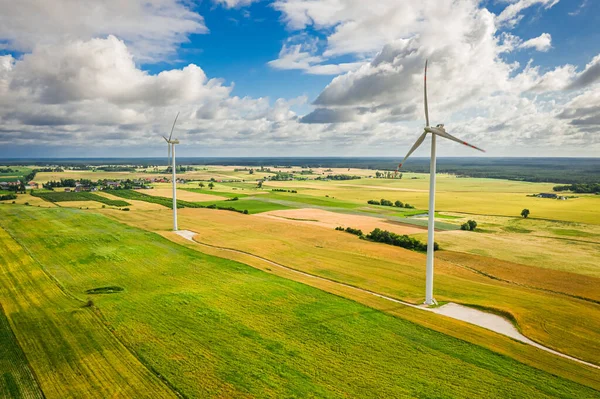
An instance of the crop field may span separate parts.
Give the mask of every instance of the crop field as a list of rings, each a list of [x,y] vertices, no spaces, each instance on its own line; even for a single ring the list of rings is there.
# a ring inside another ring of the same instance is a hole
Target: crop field
[[[257,255],[293,268],[416,303],[422,302],[424,283],[425,254],[361,240],[347,233],[317,226],[293,225],[288,221],[227,213],[188,209],[179,213],[180,227],[199,232],[198,240],[203,243],[236,249]],[[517,321],[522,332],[532,339],[575,356],[595,362],[600,361],[600,314],[598,304],[549,292],[527,288],[493,279],[450,262],[438,261],[436,265],[436,296],[439,301],[451,301],[492,308],[512,314]],[[110,212],[112,216],[149,230],[169,230],[169,219],[150,218],[142,214],[123,215]],[[543,269],[531,269],[537,278],[543,279]],[[571,292],[580,292],[574,279]]]
[[[160,380],[145,368],[107,329],[92,307],[84,307],[85,302],[60,289],[55,277],[47,275],[37,256],[26,250],[5,230],[8,215],[17,211],[20,219],[32,218],[45,212],[42,208],[2,207],[0,235],[0,260],[4,277],[0,281],[0,301],[18,342],[38,380],[39,385],[46,398],[96,397],[101,398],[116,396],[131,397],[175,397]],[[47,219],[34,228],[47,231],[48,223],[60,222],[66,215]],[[30,383],[28,391],[36,391]],[[14,354],[18,349],[14,345],[11,350]],[[55,209],[57,213],[70,211]],[[64,254],[57,252],[57,255],[64,258]],[[46,235],[44,240],[52,238]]]
[[[538,183],[520,182],[492,179],[459,178],[447,175],[439,175],[437,184],[436,211],[519,217],[522,209],[527,208],[531,210],[531,218],[600,224],[600,213],[594,210],[600,208],[600,197],[596,195],[580,194],[575,198],[564,201],[526,196],[543,192],[552,192],[553,183]],[[428,209],[428,175],[412,174],[414,178],[405,177],[401,180],[381,179],[364,179],[345,181],[326,181],[268,182],[268,187],[281,187],[297,189],[299,194],[309,196],[322,197],[326,195],[342,201],[366,204],[367,200],[384,198],[392,201],[399,200],[410,203],[419,209]]]
[[[325,227],[332,229],[339,226],[344,227],[349,227],[361,229],[365,234],[376,228],[382,229],[394,232],[398,234],[413,234],[423,232],[423,228],[411,225],[402,224],[398,222],[394,222],[379,218],[374,217],[337,213],[318,209],[304,208],[305,209],[290,210],[272,211],[259,214],[260,216],[272,218],[284,219],[297,224],[307,224]]]
[[[0,384],[0,397],[112,397],[432,397],[599,397],[599,371],[551,354],[474,325],[400,305],[352,288],[356,287],[415,304],[423,303],[426,254],[367,240],[333,229],[339,226],[360,229],[366,234],[376,227],[427,242],[428,175],[404,172],[402,179],[374,178],[375,170],[335,168],[271,168],[271,174],[244,166],[201,166],[178,176],[189,181],[178,185],[179,228],[197,232],[194,243],[172,233],[171,184],[154,182],[151,190],[113,190],[88,193],[36,190],[0,204],[0,270],[6,278],[0,281],[0,304],[6,316],[0,334],[6,355],[4,385]],[[554,184],[458,177],[443,174],[439,175],[436,208],[436,232],[435,297],[440,303],[453,302],[504,315],[527,337],[554,350],[600,365],[600,267],[597,260],[600,243],[600,196],[582,194],[564,201],[527,196],[552,190]],[[74,171],[38,173],[35,182],[48,178],[125,179],[159,177],[151,167],[133,172]],[[301,180],[256,182],[277,172],[304,172]],[[363,176],[352,180],[313,180],[329,174]],[[367,204],[371,200],[410,203],[413,208]],[[478,222],[476,231],[460,231],[460,225],[472,219]],[[530,208],[530,218],[519,217],[523,208]]]
[[[7,319],[1,306],[0,307],[0,369],[2,372],[0,383],[0,398],[43,398],[43,395],[30,368],[27,360],[14,335]]]
[[[86,201],[95,201],[106,205],[120,207],[131,205],[124,200],[112,200],[90,192],[34,192],[30,195],[38,197],[46,201],[57,203],[55,202]]]
[[[145,384],[111,381],[110,377],[133,378],[137,369],[135,359],[164,378],[170,388],[188,397],[400,397],[407,396],[482,397],[595,397],[598,393],[588,371],[575,372],[580,366],[555,358],[564,373],[570,369],[576,379],[583,376],[586,386],[524,364],[481,347],[312,287],[279,277],[237,262],[207,255],[97,214],[69,209],[48,209],[15,206],[0,208],[2,224],[7,233],[2,233],[2,252],[9,263],[2,296],[12,307],[4,309],[23,348],[36,375],[54,376],[57,380],[42,379],[40,385],[46,397],[110,396],[109,388],[137,389],[137,393],[123,392],[123,396],[142,397],[153,380],[154,397],[170,395],[151,372]],[[66,383],[44,369],[44,361],[68,352],[73,370],[59,369],[59,377],[76,371],[88,376],[75,383]],[[77,344],[66,352],[64,345],[50,345],[40,348],[40,340],[25,341],[28,336],[44,333],[46,339],[59,339],[48,332],[65,327],[62,338],[86,333],[70,344]],[[94,344],[105,349],[87,351],[87,362],[98,361],[91,369],[77,371],[79,346],[88,343],[90,335],[95,337]],[[93,308],[82,307],[90,289],[116,286],[124,289],[114,293],[93,295]],[[136,355],[125,353],[111,360],[112,371],[103,368],[102,357],[116,352],[120,340]],[[29,328],[21,321],[27,317],[42,320],[57,318],[50,329]],[[211,210],[187,209],[181,212],[209,215]],[[95,326],[100,313],[107,328]],[[102,339],[110,330],[118,340]],[[150,212],[129,212],[134,217],[142,217]],[[14,265],[14,258],[24,260],[26,265]],[[22,311],[15,313],[13,303],[19,303]],[[47,232],[47,225],[62,233]],[[131,359],[132,363],[122,370],[121,365]],[[212,214],[237,215],[212,210]],[[35,261],[18,251],[34,255]],[[246,220],[262,218],[245,215]],[[105,209],[107,215],[119,212]],[[93,382],[100,385],[88,391]]]

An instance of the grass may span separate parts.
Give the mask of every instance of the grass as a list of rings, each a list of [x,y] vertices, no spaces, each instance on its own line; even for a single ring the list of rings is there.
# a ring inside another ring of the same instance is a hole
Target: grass
[[[145,363],[162,375],[187,397],[421,397],[594,397],[598,391],[528,366],[482,348],[320,290],[266,273],[236,262],[202,254],[170,242],[153,234],[122,225],[102,216],[65,209],[48,210],[33,208],[30,213],[19,207],[1,208],[3,224],[17,240],[39,259],[70,293],[78,293],[94,287],[117,285],[127,289],[119,295],[96,296],[94,301],[104,316],[107,324]],[[81,387],[75,384],[61,384],[61,388],[75,394]],[[60,229],[61,234],[48,234],[47,228]],[[67,305],[55,304],[54,309],[68,309]],[[19,334],[35,333],[38,329],[29,332],[16,328]],[[48,346],[47,351],[61,350],[55,346]],[[101,386],[120,387],[119,383]],[[117,257],[119,261],[105,261]]]
[[[92,308],[82,308],[83,302],[65,294],[59,287],[55,279],[49,277],[31,255],[3,229],[7,224],[7,213],[20,215],[21,221],[38,219],[38,227],[41,240],[51,242],[58,230],[54,230],[51,236],[46,236],[47,231],[69,215],[70,211],[58,209],[57,218],[40,218],[42,208],[18,207],[3,208],[0,232],[0,262],[3,266],[3,277],[0,281],[0,300],[19,344],[23,350],[46,398],[73,398],[77,397],[104,398],[119,395],[127,397],[175,397],[172,393],[127,350],[105,327]],[[57,257],[68,258],[66,254],[53,248]],[[20,224],[13,219],[11,226]]]
[[[216,201],[201,202],[205,206],[214,205],[218,207],[232,207],[238,210],[248,210],[248,213],[253,214],[277,210],[294,209],[294,207],[292,206],[270,202],[262,201],[262,195],[260,196],[256,196],[241,198],[236,201]]]
[[[58,202],[83,201],[92,201],[99,202],[106,205],[120,207],[131,205],[128,202],[120,200],[112,200],[95,194],[90,192],[37,192],[33,191],[30,195],[41,198],[46,201],[55,203]]]
[[[5,398],[43,398],[43,395],[30,368],[27,360],[14,334],[1,306],[0,307],[0,397]]]
[[[179,214],[180,227],[198,232],[202,243],[233,248],[258,255],[296,269],[415,303],[422,303],[424,288],[425,255],[395,247],[368,242],[348,235],[309,225],[292,225],[287,220],[256,217],[240,217],[234,214],[210,213],[200,210],[186,210]],[[600,363],[600,312],[597,304],[492,279],[449,262],[438,260],[436,264],[436,300],[471,304],[488,307],[512,313],[519,323],[525,335],[545,345],[591,362]],[[115,212],[109,212],[113,216],[149,230],[167,230],[169,225],[169,215],[121,215]],[[544,269],[530,267],[531,278],[544,279]],[[483,235],[478,233],[461,234],[457,232],[448,232],[449,236],[458,235],[465,236],[466,240]],[[571,292],[577,293],[580,289],[575,278],[572,283]]]
[[[202,189],[198,188],[190,188],[184,187],[181,189],[188,191],[196,193],[204,194],[208,194],[225,197],[228,198],[235,198],[233,197],[243,198],[248,196],[248,194],[240,193],[236,191],[219,191],[211,190],[207,188]]]

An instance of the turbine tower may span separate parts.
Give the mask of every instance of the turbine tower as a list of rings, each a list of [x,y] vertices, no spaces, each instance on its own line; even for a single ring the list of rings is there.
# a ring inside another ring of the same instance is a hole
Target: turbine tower
[[[172,138],[174,128],[179,115],[179,112],[178,112],[175,119],[168,140],[164,135],[163,137],[168,145],[168,154],[169,162],[172,168],[172,179],[173,201],[173,231],[178,231],[177,212],[176,186],[176,168],[175,145],[179,144],[179,140]]]
[[[426,125],[423,132],[403,160],[398,166],[397,171],[401,168],[404,163],[408,158],[423,142],[428,132],[431,134],[430,182],[429,199],[428,222],[427,264],[426,269],[426,297],[425,304],[429,305],[438,304],[433,297],[433,277],[434,255],[434,234],[435,220],[434,216],[435,210],[436,161],[436,137],[439,136],[459,143],[480,151],[485,152],[484,150],[477,147],[455,137],[446,132],[443,124],[439,124],[433,128],[429,124],[426,77],[427,71],[427,59],[425,63],[424,84],[424,106]]]

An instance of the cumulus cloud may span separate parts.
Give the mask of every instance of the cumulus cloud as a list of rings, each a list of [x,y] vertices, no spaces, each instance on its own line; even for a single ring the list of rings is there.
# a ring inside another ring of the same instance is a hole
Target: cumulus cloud
[[[50,44],[58,44],[74,40],[88,40],[92,38],[114,35],[128,43],[130,50],[137,59],[144,62],[162,60],[173,54],[179,45],[187,41],[189,34],[200,34],[208,32],[203,17],[189,8],[185,2],[174,0],[107,0],[90,2],[86,1],[58,0],[19,0],[3,6],[0,15],[0,38],[3,42],[2,47],[23,52],[29,52],[36,46]]]
[[[71,144],[109,141],[118,138],[132,143],[143,142],[151,137],[159,137],[177,111],[181,111],[180,135],[193,137],[198,124],[211,121],[215,134],[234,127],[238,130],[255,128],[254,123],[266,130],[278,123],[293,121],[297,118],[291,107],[306,103],[305,96],[290,100],[278,99],[271,104],[269,99],[231,96],[232,86],[219,79],[210,79],[200,67],[192,64],[180,69],[166,70],[157,74],[150,74],[138,68],[125,42],[112,36],[103,39],[79,40],[67,44],[39,46],[18,60],[9,55],[0,57],[0,117],[4,130],[0,134],[0,142],[23,143],[35,138],[36,143],[59,144],[52,142],[59,137],[68,137]]]
[[[525,10],[535,6],[547,9],[558,3],[553,0],[522,0],[509,3],[499,15],[494,15],[474,0],[405,2],[381,1],[374,5],[341,0],[310,2],[298,0],[278,0],[275,5],[283,14],[289,29],[307,34],[315,30],[327,36],[324,47],[303,52],[297,51],[295,55],[309,57],[311,68],[339,56],[355,56],[361,66],[333,78],[313,102],[315,109],[299,119],[301,123],[323,125],[333,129],[351,129],[356,131],[368,126],[376,137],[384,130],[401,142],[407,142],[399,126],[419,126],[424,122],[423,107],[423,68],[425,60],[429,58],[428,86],[431,123],[445,122],[455,134],[490,148],[512,148],[516,142],[528,147],[533,143],[546,150],[555,147],[597,142],[582,129],[583,124],[595,122],[595,117],[569,120],[580,107],[569,102],[578,93],[573,90],[590,90],[599,77],[596,57],[581,73],[575,65],[561,65],[549,70],[530,62],[525,66],[505,61],[504,56],[513,51],[530,48],[540,51],[549,51],[552,39],[548,32],[527,41],[509,32],[521,19]],[[280,54],[280,61],[290,55],[287,49]]]

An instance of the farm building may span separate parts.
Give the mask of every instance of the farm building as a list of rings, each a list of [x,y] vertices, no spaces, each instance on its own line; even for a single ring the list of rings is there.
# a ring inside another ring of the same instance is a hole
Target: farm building
[[[557,198],[557,194],[551,193],[541,193],[537,195],[539,196],[537,197],[542,198],[550,198],[555,199]]]

